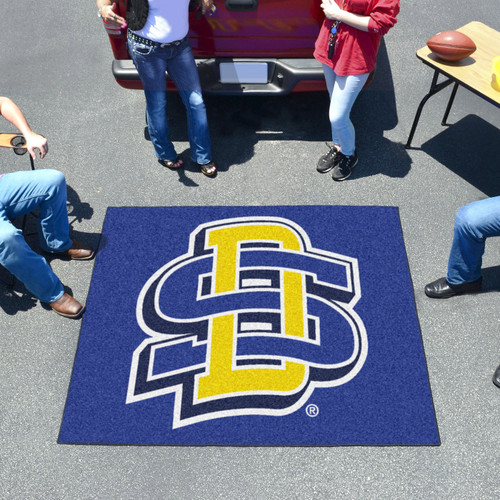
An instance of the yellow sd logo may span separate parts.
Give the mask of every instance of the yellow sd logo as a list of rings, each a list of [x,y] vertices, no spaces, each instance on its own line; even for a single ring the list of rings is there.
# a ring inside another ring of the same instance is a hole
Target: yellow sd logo
[[[171,393],[175,394],[172,424],[174,428],[215,418],[254,414],[286,415],[303,406],[316,388],[340,385],[352,379],[361,368],[367,355],[366,329],[353,307],[361,296],[357,259],[351,257],[313,248],[305,231],[293,221],[274,217],[253,217],[221,220],[201,225],[191,234],[188,251],[165,265],[150,278],[141,291],[137,305],[137,320],[140,327],[148,336],[138,347],[132,357],[127,403],[133,403]]]

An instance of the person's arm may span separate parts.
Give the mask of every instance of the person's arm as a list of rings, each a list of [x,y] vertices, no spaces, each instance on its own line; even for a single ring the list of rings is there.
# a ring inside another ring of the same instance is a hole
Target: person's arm
[[[40,154],[40,158],[44,158],[48,151],[48,146],[46,138],[33,132],[23,114],[16,104],[10,99],[6,97],[0,97],[0,115],[2,116],[15,126],[22,134],[26,140],[28,150],[33,159],[36,159],[36,155],[35,150],[38,149]]]
[[[200,0],[201,7],[202,11],[202,14],[205,14],[206,12],[210,12],[210,10],[214,4],[214,0]]]
[[[339,21],[363,31],[369,32],[369,28],[370,16],[364,16],[356,14],[343,10],[336,4],[334,0],[323,0],[321,7],[328,19]]]
[[[112,27],[124,27],[126,24],[126,20],[122,17],[116,14],[116,3],[109,0],[97,0],[96,3],[98,9],[103,20]]]
[[[394,25],[397,21],[396,17],[400,9],[400,0],[379,0],[375,3],[374,7],[369,16],[365,16],[352,13],[342,9],[336,4],[334,0],[323,0],[322,7],[326,17],[333,20],[337,20],[360,30],[367,32],[376,33],[380,35],[385,35]]]

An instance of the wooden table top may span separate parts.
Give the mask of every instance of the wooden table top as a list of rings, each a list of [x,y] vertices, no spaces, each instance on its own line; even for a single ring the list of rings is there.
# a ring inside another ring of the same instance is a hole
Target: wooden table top
[[[500,32],[497,31],[480,22],[472,22],[456,30],[465,34],[471,38],[476,45],[477,49],[472,55],[460,61],[454,62],[449,62],[441,60],[434,55],[427,46],[422,48],[417,51],[417,57],[427,64],[454,79],[462,83],[471,90],[481,95],[494,104],[500,106],[500,91],[495,90],[492,86],[492,73],[493,59],[500,55]]]

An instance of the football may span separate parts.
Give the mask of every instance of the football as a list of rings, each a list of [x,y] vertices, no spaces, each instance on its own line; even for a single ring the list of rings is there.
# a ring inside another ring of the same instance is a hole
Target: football
[[[458,61],[471,55],[476,49],[475,43],[466,35],[458,31],[453,31],[451,30],[438,33],[429,39],[427,43],[428,48],[439,58],[446,61]]]

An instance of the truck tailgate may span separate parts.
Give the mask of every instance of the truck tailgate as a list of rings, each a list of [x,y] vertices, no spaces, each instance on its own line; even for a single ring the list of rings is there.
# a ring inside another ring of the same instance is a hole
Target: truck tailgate
[[[321,0],[225,0],[218,0],[216,13],[212,16],[192,17],[190,36],[195,57],[278,57],[301,58],[311,57],[315,41],[324,16],[320,6]]]
[[[291,92],[316,91],[325,89],[322,65],[312,58],[315,43],[324,15],[320,6],[322,0],[217,0],[217,11],[211,16],[193,12],[190,16],[190,29],[189,36],[204,92],[229,95],[252,94],[285,94]],[[115,59],[112,66],[113,76],[122,87],[133,89],[143,88],[126,46],[126,29],[107,29]],[[124,16],[126,9],[126,0],[118,0],[118,12]],[[167,90],[174,90],[173,82],[167,79]]]

